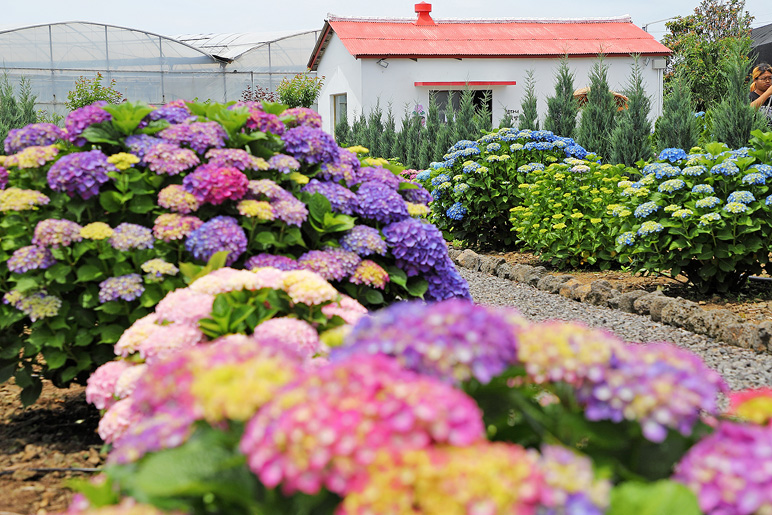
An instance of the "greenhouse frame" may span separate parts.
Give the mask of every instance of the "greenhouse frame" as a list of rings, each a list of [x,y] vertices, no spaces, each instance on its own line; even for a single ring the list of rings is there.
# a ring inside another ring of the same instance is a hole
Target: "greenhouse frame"
[[[98,23],[75,21],[29,26],[0,31],[0,56],[4,73],[15,88],[23,77],[30,81],[33,94],[37,96],[37,108],[51,113],[66,114],[67,95],[80,77],[91,79],[101,72],[104,86],[115,80],[115,89],[130,101],[143,101],[153,105],[160,105],[176,99],[225,102],[240,99],[248,85],[253,92],[257,86],[274,92],[283,78],[305,72],[308,59],[319,35],[319,30],[272,33],[182,35],[171,37],[134,29]]]

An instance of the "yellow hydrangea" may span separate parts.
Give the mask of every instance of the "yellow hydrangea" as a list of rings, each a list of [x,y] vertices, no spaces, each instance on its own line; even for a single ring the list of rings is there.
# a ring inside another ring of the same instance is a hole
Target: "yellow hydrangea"
[[[430,210],[425,204],[415,203],[406,202],[407,209],[410,216],[417,217],[425,216],[429,214]]]
[[[117,169],[122,171],[126,170],[136,164],[140,162],[140,158],[133,154],[124,152],[119,152],[121,153],[111,155],[107,159],[108,162],[114,165]]]
[[[109,225],[103,222],[93,222],[81,228],[80,232],[80,236],[85,239],[96,240],[103,240],[112,236],[114,231]]]
[[[306,184],[310,181],[309,177],[300,173],[296,171],[292,171],[288,176],[289,179],[297,184],[302,185]]]
[[[369,153],[369,149],[363,146],[359,145],[355,145],[347,148],[348,151],[358,154],[365,154]]]
[[[237,208],[240,214],[249,218],[255,218],[264,221],[269,221],[275,219],[275,214],[272,205],[266,201],[260,201],[248,199],[246,200],[242,200],[238,203]]]

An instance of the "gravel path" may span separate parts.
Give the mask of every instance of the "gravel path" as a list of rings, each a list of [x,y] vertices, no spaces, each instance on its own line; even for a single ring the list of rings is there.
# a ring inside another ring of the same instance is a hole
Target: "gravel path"
[[[593,327],[602,327],[611,331],[626,341],[635,342],[667,341],[688,349],[701,356],[707,365],[721,373],[733,390],[772,385],[772,355],[757,353],[753,351],[723,344],[713,339],[652,321],[650,318],[606,308],[598,307],[574,301],[555,294],[549,294],[533,287],[458,267],[459,272],[469,283],[470,291],[475,302],[481,304],[514,307],[530,320],[537,321],[552,319],[579,321]]]

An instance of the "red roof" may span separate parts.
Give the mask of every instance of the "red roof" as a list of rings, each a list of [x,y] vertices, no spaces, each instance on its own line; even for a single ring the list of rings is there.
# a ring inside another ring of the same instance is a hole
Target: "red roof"
[[[614,56],[627,55],[635,53],[647,56],[668,56],[672,52],[646,32],[633,24],[628,16],[618,18],[574,20],[543,20],[535,19],[513,20],[435,20],[433,25],[418,25],[412,20],[346,18],[329,15],[309,62],[309,67],[315,70],[333,32],[338,36],[350,54],[356,58],[444,58],[549,57],[567,55],[571,57],[596,56],[601,50],[605,55]]]

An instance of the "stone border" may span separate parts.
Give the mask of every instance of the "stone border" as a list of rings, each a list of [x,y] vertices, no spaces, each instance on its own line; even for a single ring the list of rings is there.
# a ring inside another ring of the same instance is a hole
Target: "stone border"
[[[450,248],[449,254],[454,263],[465,268],[516,282],[530,285],[543,291],[593,305],[607,307],[625,312],[648,316],[654,321],[681,328],[694,333],[708,336],[728,344],[761,352],[772,353],[772,320],[756,324],[744,322],[740,317],[727,309],[705,310],[696,303],[682,298],[667,297],[659,291],[653,292],[638,290],[622,293],[613,287],[609,281],[601,279],[583,285],[571,275],[562,274],[556,275],[548,274],[545,267],[520,264],[509,265],[505,259],[491,256],[480,256],[470,249],[462,250]]]

